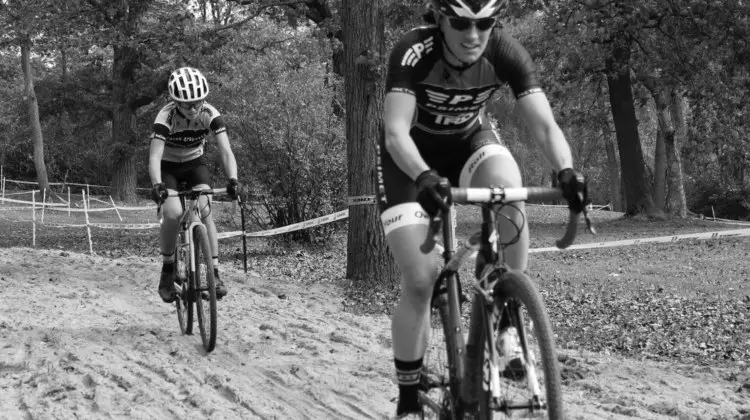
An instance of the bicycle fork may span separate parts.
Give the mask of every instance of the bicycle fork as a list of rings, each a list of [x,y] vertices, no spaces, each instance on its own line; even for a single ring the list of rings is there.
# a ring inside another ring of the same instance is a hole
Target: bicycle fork
[[[540,397],[542,393],[534,364],[534,357],[529,348],[525,328],[521,321],[520,309],[514,301],[506,301],[502,306],[498,304],[494,289],[494,284],[501,280],[501,273],[494,269],[485,273],[475,287],[475,298],[472,307],[472,319],[482,320],[471,327],[468,342],[471,350],[467,352],[468,359],[467,370],[472,373],[481,374],[481,378],[469,378],[464,384],[462,396],[464,401],[475,401],[477,394],[476,384],[481,386],[481,390],[490,393],[492,404],[492,409],[508,413],[514,410],[528,410],[532,412],[547,408]],[[498,340],[495,333],[499,330],[502,316],[515,320],[512,324],[517,328],[524,359],[523,364],[526,386],[532,397],[526,404],[510,405],[502,400],[501,368],[498,364],[500,356],[497,344]],[[483,352],[483,364],[480,371],[474,364],[480,351]]]

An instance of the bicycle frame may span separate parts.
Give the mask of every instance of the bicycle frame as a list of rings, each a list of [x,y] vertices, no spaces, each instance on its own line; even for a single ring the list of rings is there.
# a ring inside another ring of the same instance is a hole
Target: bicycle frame
[[[450,328],[454,343],[458,343],[455,356],[449,359],[454,362],[449,367],[452,376],[462,381],[460,390],[452,395],[453,401],[471,402],[476,394],[475,383],[465,373],[474,370],[466,350],[467,346],[485,345],[481,340],[482,334],[488,339],[489,361],[490,387],[494,409],[500,399],[500,371],[496,363],[498,359],[495,337],[493,333],[492,316],[484,316],[474,311],[494,311],[495,305],[494,286],[500,277],[490,278],[497,268],[504,268],[501,250],[498,245],[499,240],[493,206],[519,201],[554,200],[562,198],[562,191],[556,188],[531,187],[527,188],[485,188],[451,189],[451,199],[452,203],[470,203],[482,205],[482,229],[470,236],[469,240],[458,246],[455,237],[455,206],[450,206],[450,217],[437,217],[431,220],[428,237],[421,248],[422,252],[428,252],[435,246],[438,227],[442,222],[442,234],[444,249],[442,254],[445,264],[438,276],[432,298],[441,299],[438,291],[444,281],[447,292],[447,300],[438,300],[438,305],[448,305]],[[474,292],[479,299],[475,300],[472,308],[468,339],[464,343],[460,304],[461,290],[458,275],[459,267],[476,251],[485,263],[473,286]],[[538,409],[544,408],[540,401],[542,392],[534,370],[525,365],[527,385],[534,398],[527,407],[499,407],[503,411],[517,408]],[[558,247],[564,248],[570,245],[575,237],[578,215],[571,213],[564,237],[557,241]],[[528,352],[525,332],[521,329],[519,336],[524,348]],[[437,412],[441,409],[431,400],[424,398],[424,402]],[[519,308],[514,305],[510,310],[510,316],[519,317]],[[584,211],[587,227],[593,233],[590,221]]]
[[[195,226],[203,224],[200,217],[199,201],[197,197],[193,199],[187,199],[184,195],[179,198],[184,209],[179,221],[179,235],[183,235],[181,246],[187,246],[188,264],[187,270],[188,276],[188,280],[193,281],[196,272],[195,251],[194,247],[193,230]],[[175,284],[179,295],[182,292],[181,285]],[[179,251],[175,248],[175,254]]]
[[[193,232],[195,226],[199,225],[203,225],[199,207],[200,202],[199,197],[202,195],[209,195],[218,194],[226,192],[226,188],[212,189],[198,189],[194,188],[190,190],[169,194],[170,197],[179,197],[183,212],[178,221],[178,234],[183,236],[183,246],[187,246],[189,266],[186,267],[188,276],[185,280],[193,281],[196,272],[196,268]],[[183,285],[175,283],[178,294],[181,294]],[[175,254],[179,251],[175,247]]]

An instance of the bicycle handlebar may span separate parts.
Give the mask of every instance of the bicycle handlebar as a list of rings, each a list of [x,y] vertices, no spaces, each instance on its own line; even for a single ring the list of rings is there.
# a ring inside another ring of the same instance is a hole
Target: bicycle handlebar
[[[522,201],[546,201],[559,200],[563,198],[562,189],[553,187],[519,187],[513,188],[491,187],[489,188],[451,188],[447,203],[454,204],[503,204]],[[425,254],[431,252],[440,236],[439,229],[442,222],[442,216],[446,209],[443,209],[430,222],[427,238],[419,248]],[[561,249],[565,249],[572,244],[577,233],[579,214],[571,211],[569,216],[564,235],[556,241],[556,246]],[[596,234],[587,213],[588,209],[584,208],[583,213],[589,233]]]

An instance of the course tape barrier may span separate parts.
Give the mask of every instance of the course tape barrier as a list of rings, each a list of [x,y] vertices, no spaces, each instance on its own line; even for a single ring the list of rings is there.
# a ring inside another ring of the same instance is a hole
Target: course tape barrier
[[[564,250],[590,249],[636,245],[651,243],[669,243],[687,240],[696,240],[714,239],[734,237],[745,237],[750,236],[750,228],[738,229],[710,232],[705,232],[667,236],[614,241],[572,245]],[[547,247],[541,248],[529,249],[530,253],[559,251],[563,251],[556,247]]]
[[[76,186],[96,188],[112,188],[109,186],[90,184],[74,183],[49,182],[48,184],[51,186]],[[29,181],[15,180],[4,178],[6,182],[9,182],[19,184],[34,185],[38,185],[39,183],[35,181]],[[140,187],[135,190],[151,191],[151,188],[145,188]]]
[[[65,207],[67,210],[67,205],[60,203],[47,203],[43,204],[40,202],[34,202],[26,200],[18,200],[6,198],[0,198],[0,202],[13,203],[23,204],[29,206],[33,206],[33,207],[41,209],[43,207]],[[29,207],[27,208],[33,208]]]
[[[41,209],[43,206],[48,210],[69,212],[98,212],[122,210],[131,211],[156,210],[156,206],[132,207],[123,206],[100,208],[90,208],[86,209],[80,208],[70,208],[67,204],[57,203],[49,203],[35,202],[24,200],[18,200],[6,198],[0,198],[0,202],[23,204],[24,206],[13,207],[13,206],[0,208],[0,210]]]
[[[556,247],[551,247],[535,248],[529,249],[529,253],[535,253],[590,249],[638,245],[650,243],[671,243],[688,240],[710,240],[722,238],[745,237],[750,236],[750,228],[745,229],[736,229],[730,230],[677,235],[614,241],[593,243],[589,243],[572,245],[565,249],[560,249]],[[441,244],[436,244],[435,251],[441,254],[444,250]],[[473,252],[468,258],[475,258],[477,253]]]
[[[337,221],[343,219],[348,218],[349,210],[345,209],[335,213],[302,222],[268,230],[244,233],[246,237],[262,237],[275,235],[309,228]],[[223,232],[218,234],[218,238],[221,239],[238,236],[242,236],[243,232],[241,231],[235,231],[233,232]]]
[[[376,197],[374,196],[349,196],[348,199],[347,203],[349,206],[356,205],[361,205],[376,204]]]

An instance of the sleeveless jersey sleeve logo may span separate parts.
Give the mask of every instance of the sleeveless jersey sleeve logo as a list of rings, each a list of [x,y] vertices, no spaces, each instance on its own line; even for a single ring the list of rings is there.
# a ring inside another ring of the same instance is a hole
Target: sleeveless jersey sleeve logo
[[[423,56],[428,54],[432,51],[433,47],[433,36],[431,36],[422,42],[416,43],[409,48],[405,54],[401,62],[401,66],[409,66],[414,67],[419,61]]]

